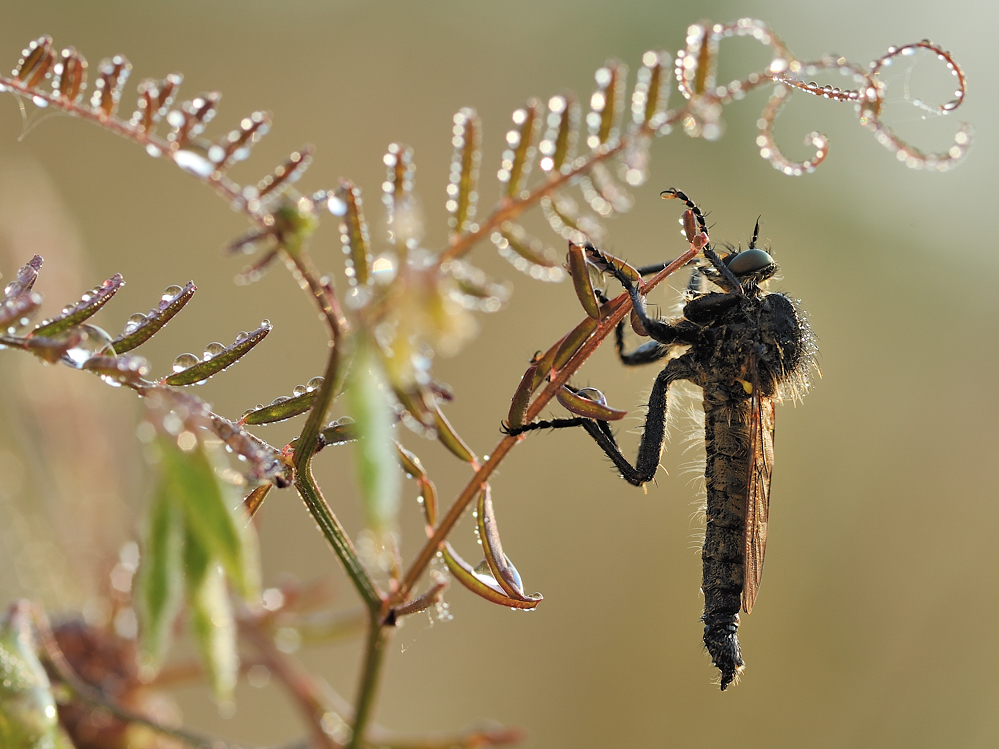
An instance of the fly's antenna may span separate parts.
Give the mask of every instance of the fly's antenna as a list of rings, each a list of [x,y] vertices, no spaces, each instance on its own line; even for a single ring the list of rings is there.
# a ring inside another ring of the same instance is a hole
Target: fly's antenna
[[[758,239],[759,235],[761,215],[757,219],[752,237],[748,245],[748,249],[756,249],[756,243]]]

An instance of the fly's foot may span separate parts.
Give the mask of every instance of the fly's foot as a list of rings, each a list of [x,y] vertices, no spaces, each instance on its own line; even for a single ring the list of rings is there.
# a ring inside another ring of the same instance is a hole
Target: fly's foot
[[[736,633],[739,625],[739,614],[717,614],[701,618],[705,623],[703,641],[712,659],[713,665],[718,668],[721,673],[720,687],[723,692],[733,681],[737,682],[744,668],[740,647]]]

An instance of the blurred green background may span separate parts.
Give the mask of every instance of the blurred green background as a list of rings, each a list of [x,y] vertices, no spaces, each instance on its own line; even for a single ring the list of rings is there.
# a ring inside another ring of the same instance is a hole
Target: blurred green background
[[[635,192],[635,210],[610,222],[607,249],[640,264],[679,254],[678,205],[659,201],[659,190],[680,186],[710,212],[714,238],[746,242],[757,215],[784,273],[779,288],[802,300],[819,339],[822,377],[802,404],[779,407],[767,573],[753,615],[743,619],[742,640],[748,667],[742,684],[721,695],[701,643],[697,502],[683,437],[674,431],[657,483],[645,494],[620,480],[584,433],[534,436],[512,453],[492,485],[506,549],[544,603],[530,617],[491,606],[454,586],[447,596],[453,621],[412,616],[393,641],[377,715],[380,724],[408,733],[456,729],[482,717],[528,728],[528,746],[993,747],[999,742],[999,657],[993,630],[999,614],[999,507],[994,467],[999,438],[995,217],[999,158],[995,137],[998,6],[981,0],[808,3],[794,2],[323,2],[7,3],[0,50],[11,67],[26,42],[44,33],[79,49],[92,63],[120,51],[134,64],[122,108],[131,112],[135,81],[183,71],[185,96],[216,89],[225,95],[213,132],[222,133],[255,108],[273,111],[276,126],[234,176],[252,182],[306,141],[317,145],[316,161],[301,183],[308,190],[331,187],[344,175],[365,189],[368,216],[378,236],[384,147],[393,140],[414,146],[429,248],[443,247],[451,117],[462,106],[476,107],[484,122],[481,217],[497,195],[493,178],[512,110],[529,96],[547,97],[567,87],[588,98],[594,70],[613,56],[636,68],[645,49],[677,50],[689,22],[755,16],[768,22],[802,60],[834,51],[863,64],[889,47],[929,37],[952,51],[971,80],[967,102],[952,118],[924,121],[903,107],[894,123],[923,150],[945,150],[960,119],[978,131],[969,159],[955,171],[935,175],[906,169],[857,125],[851,108],[797,95],[777,124],[777,138],[791,156],[805,157],[800,138],[814,128],[831,136],[831,155],[813,176],[784,178],[757,156],[755,123],[767,97],[761,92],[726,108],[726,136],[711,144],[676,133],[653,144],[650,179]],[[247,289],[231,284],[240,262],[218,252],[245,224],[196,181],[108,133],[63,116],[29,117],[26,137],[16,100],[0,98],[0,251],[5,275],[39,251],[48,261],[39,284],[50,311],[117,271],[129,284],[96,322],[116,332],[132,312],[148,310],[165,286],[194,279],[200,290],[194,302],[144,352],[166,373],[174,356],[272,320],[276,330],[242,365],[197,391],[227,416],[285,393],[322,371],[324,337],[308,302],[281,267]],[[57,610],[81,606],[111,554],[134,527],[149,484],[136,463],[134,398],[70,371],[6,357],[1,364],[0,600],[26,594]],[[520,275],[483,244],[471,259],[516,287],[507,309],[481,320],[481,334],[456,359],[437,361],[436,371],[457,393],[447,415],[478,454],[489,452],[528,357],[556,340],[582,316],[569,285],[545,285]],[[355,606],[352,592],[297,498],[285,491],[269,498],[261,528],[266,581],[273,585],[284,574],[332,579],[340,609]],[[236,716],[221,719],[203,689],[180,690],[178,698],[191,725],[259,746],[301,733],[294,711],[277,688],[240,687]],[[617,407],[636,408],[645,397],[656,367],[624,372],[607,346],[580,373]],[[322,456],[319,478],[331,503],[351,530],[361,525],[346,451]],[[304,663],[342,693],[353,695],[358,647],[350,643],[301,650]],[[435,444],[408,436],[447,500],[466,482],[469,472]],[[721,80],[745,75],[767,55],[739,40],[723,47]],[[343,263],[334,221],[326,220],[312,249],[320,268],[339,276]],[[422,539],[412,485],[405,486],[403,553],[411,557]],[[900,100],[906,78],[939,81],[941,68],[928,60],[900,73],[888,98]],[[71,439],[97,420],[118,437],[91,440],[81,456]],[[30,437],[59,459],[46,469],[23,448]],[[458,548],[470,555],[475,537],[467,520],[456,535]],[[278,445],[294,433],[286,424],[262,435]],[[657,292],[651,300],[668,308],[676,291]],[[24,422],[25,402],[42,415]]]

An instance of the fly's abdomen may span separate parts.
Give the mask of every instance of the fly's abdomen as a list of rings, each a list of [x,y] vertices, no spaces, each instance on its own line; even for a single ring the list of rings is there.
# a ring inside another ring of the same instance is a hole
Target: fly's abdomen
[[[702,551],[704,610],[704,641],[714,665],[721,671],[721,688],[725,689],[742,671],[744,665],[737,636],[744,583],[746,506],[749,454],[750,400],[732,401],[725,392],[706,387],[704,395],[707,504],[705,537]]]

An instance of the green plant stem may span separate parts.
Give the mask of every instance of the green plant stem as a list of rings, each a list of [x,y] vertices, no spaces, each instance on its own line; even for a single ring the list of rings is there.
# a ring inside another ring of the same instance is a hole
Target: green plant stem
[[[413,562],[393,599],[404,601],[470,503],[476,496],[489,477],[521,437],[517,436],[507,436],[496,445],[485,464],[481,466],[459,495]],[[593,352],[602,341],[631,310],[631,300],[626,292],[610,302],[612,309],[592,334],[529,407],[525,415],[525,423],[532,421]],[[641,287],[643,293],[649,291],[697,255],[698,250],[691,247]]]
[[[356,702],[354,723],[348,749],[360,749],[365,745],[364,738],[365,729],[372,717],[384,654],[393,628],[385,625],[381,612],[372,611],[369,620],[363,667]]]
[[[376,612],[381,611],[383,595],[361,562],[358,554],[346,532],[331,510],[312,476],[311,457],[302,464],[297,466],[295,486],[327,541],[340,560],[344,568],[369,610]]]
[[[325,500],[312,474],[311,462],[318,446],[318,438],[330,406],[342,386],[344,376],[343,355],[346,322],[331,289],[320,281],[304,248],[284,249],[298,271],[300,284],[311,292],[330,330],[330,352],[323,380],[296,445],[294,460],[295,472],[295,486],[327,541],[337,555],[369,610],[380,612],[384,597],[362,563],[348,535]]]

